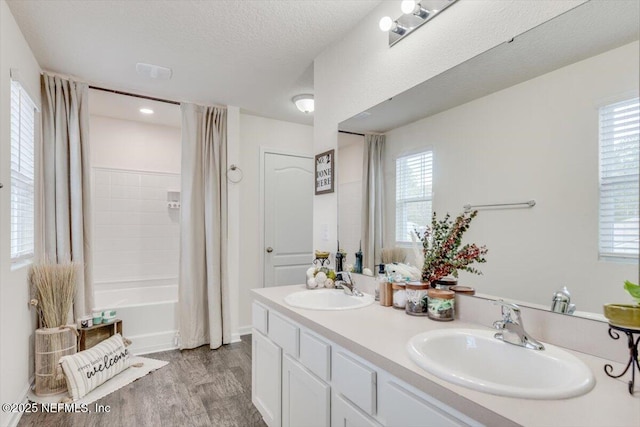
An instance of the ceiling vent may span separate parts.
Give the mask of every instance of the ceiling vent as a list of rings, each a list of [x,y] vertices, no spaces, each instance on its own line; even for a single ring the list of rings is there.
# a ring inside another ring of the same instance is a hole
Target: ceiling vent
[[[172,75],[172,70],[169,68],[159,66],[151,64],[141,63],[136,63],[136,70],[138,74],[154,79],[165,80],[171,79]]]

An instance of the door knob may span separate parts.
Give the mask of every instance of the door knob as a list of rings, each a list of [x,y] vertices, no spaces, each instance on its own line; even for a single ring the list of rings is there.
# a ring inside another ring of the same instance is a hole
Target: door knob
[[[273,248],[271,247],[267,247],[266,250],[267,253],[271,253],[273,252]]]

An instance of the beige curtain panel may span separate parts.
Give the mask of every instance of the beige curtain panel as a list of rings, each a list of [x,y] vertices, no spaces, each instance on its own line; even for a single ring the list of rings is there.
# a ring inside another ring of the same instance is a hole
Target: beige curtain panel
[[[381,253],[383,245],[384,209],[384,159],[385,135],[378,135],[366,134],[363,153],[362,208],[362,232],[363,266],[374,270],[374,265],[381,262]]]
[[[89,133],[88,85],[44,73],[41,78],[42,98],[42,159],[40,163],[43,180],[43,198],[44,248],[45,256],[50,260],[56,262],[71,260],[85,267],[78,270],[78,281],[74,307],[74,318],[89,314],[93,308],[91,222]]]
[[[231,341],[229,301],[229,289],[227,269],[227,189],[226,185],[227,129],[227,108],[198,106],[193,104],[182,104],[182,173],[181,196],[181,233],[179,287],[179,301],[181,348],[187,349],[209,344],[211,348],[217,348]]]

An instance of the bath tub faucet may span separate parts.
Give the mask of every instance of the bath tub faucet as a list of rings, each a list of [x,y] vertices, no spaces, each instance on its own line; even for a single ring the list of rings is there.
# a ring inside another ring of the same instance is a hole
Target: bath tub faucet
[[[364,296],[364,294],[355,288],[355,283],[350,273],[345,271],[336,273],[341,277],[335,281],[335,287],[338,289],[343,289],[345,294],[360,297]]]
[[[493,328],[500,330],[493,336],[496,338],[506,342],[512,344],[535,350],[544,350],[544,345],[533,338],[525,331],[522,320],[520,308],[515,304],[511,303],[507,303],[502,300],[496,300],[493,304],[501,306],[502,320],[494,321]]]

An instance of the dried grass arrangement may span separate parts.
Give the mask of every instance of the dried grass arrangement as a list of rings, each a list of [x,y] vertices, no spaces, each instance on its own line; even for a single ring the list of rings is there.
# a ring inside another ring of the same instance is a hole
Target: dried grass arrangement
[[[33,265],[29,274],[29,281],[31,288],[31,303],[35,308],[38,314],[41,327],[50,328],[63,326],[67,323],[67,319],[73,304],[74,297],[76,289],[77,271],[78,266],[72,262],[54,263],[49,261],[42,263]]]
[[[402,263],[406,262],[406,252],[404,248],[400,247],[395,247],[391,248],[382,248],[381,253],[381,261],[383,264]]]
[[[72,310],[76,286],[78,265],[71,262],[55,263],[49,262],[32,265],[29,275],[31,298],[30,304],[37,310],[40,328],[35,333],[35,393],[39,396],[46,396],[61,393],[67,389],[65,378],[57,368],[59,360],[62,356],[75,354],[77,350],[77,332],[74,326],[66,326],[68,317]]]

